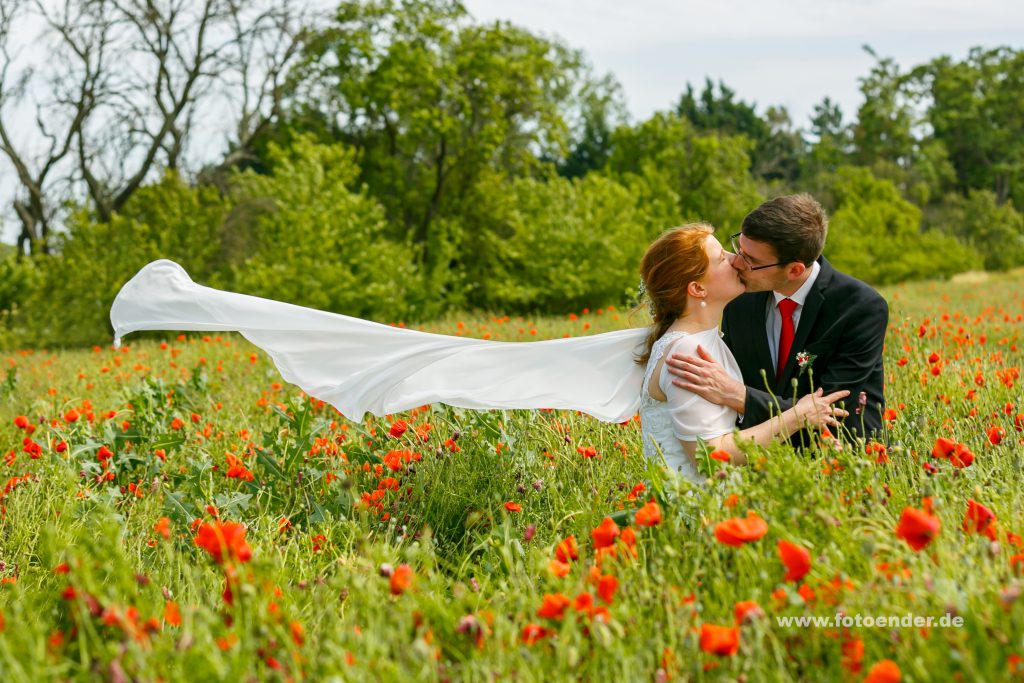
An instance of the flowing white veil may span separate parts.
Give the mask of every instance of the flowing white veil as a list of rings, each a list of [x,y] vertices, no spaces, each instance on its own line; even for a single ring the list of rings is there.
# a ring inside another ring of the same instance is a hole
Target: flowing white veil
[[[237,331],[269,355],[284,379],[338,409],[345,416],[358,422],[367,411],[380,416],[435,402],[476,409],[554,408],[578,410],[606,422],[624,422],[638,411],[644,368],[633,360],[648,332],[642,327],[583,337],[529,342],[490,341],[421,332],[199,285],[175,262],[163,259],[149,263],[122,287],[109,312],[117,346],[124,335],[141,330]]]

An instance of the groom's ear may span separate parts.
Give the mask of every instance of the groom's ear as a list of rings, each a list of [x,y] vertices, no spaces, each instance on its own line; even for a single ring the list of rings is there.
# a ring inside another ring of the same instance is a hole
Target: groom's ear
[[[807,271],[807,266],[801,262],[793,262],[787,266],[787,271],[786,271],[788,279],[793,280],[797,279],[803,275]]]

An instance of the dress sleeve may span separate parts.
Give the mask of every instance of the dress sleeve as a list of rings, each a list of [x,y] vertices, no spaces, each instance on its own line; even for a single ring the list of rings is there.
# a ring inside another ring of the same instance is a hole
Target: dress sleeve
[[[669,372],[667,364],[663,363],[658,377],[659,385],[666,396],[675,436],[682,441],[693,442],[700,439],[705,441],[719,437],[731,432],[735,426],[736,413],[730,408],[714,404],[689,391],[679,388],[672,383],[673,377]],[[665,358],[674,353],[682,353],[688,355],[696,355],[696,348],[701,340],[695,336],[686,336],[670,344],[665,352]],[[719,357],[714,348],[708,349],[705,343],[705,347],[720,364],[725,360]]]

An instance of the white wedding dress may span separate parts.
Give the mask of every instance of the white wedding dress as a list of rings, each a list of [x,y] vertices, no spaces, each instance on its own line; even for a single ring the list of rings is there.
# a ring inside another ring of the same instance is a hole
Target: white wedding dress
[[[109,312],[117,346],[125,334],[143,330],[235,331],[266,352],[285,380],[335,407],[343,416],[359,422],[367,412],[381,416],[436,402],[473,409],[573,409],[607,422],[626,422],[640,410],[645,454],[660,464],[659,447],[671,468],[696,481],[700,479],[678,440],[710,439],[732,430],[737,413],[711,404],[671,385],[670,376],[663,370],[658,380],[670,401],[660,404],[646,393],[651,369],[671,345],[695,353],[697,342],[714,355],[732,376],[740,377],[735,361],[715,330],[689,335],[670,332],[656,342],[646,371],[634,361],[648,333],[648,328],[629,329],[590,336],[532,342],[502,342],[427,333],[199,285],[176,263],[162,258],[144,266],[118,293]]]
[[[722,340],[718,327],[695,333],[668,331],[653,344],[642,383],[640,406],[644,455],[658,463],[664,457],[667,468],[700,485],[705,479],[696,468],[695,461],[685,453],[681,442],[713,439],[733,431],[736,425],[737,413],[730,408],[713,404],[694,394],[673,385],[667,364],[662,363],[656,382],[668,400],[660,401],[653,398],[648,391],[654,370],[662,358],[672,353],[678,352],[696,357],[698,344],[707,351],[729,375],[738,381],[743,380],[734,356]]]

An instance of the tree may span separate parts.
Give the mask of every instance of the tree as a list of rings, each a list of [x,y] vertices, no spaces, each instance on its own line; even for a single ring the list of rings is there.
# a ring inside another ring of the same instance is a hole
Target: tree
[[[20,185],[13,207],[22,225],[18,243],[22,251],[47,251],[61,203],[86,198],[89,207],[101,221],[109,221],[147,180],[158,178],[163,169],[177,170],[186,164],[195,141],[194,124],[197,115],[221,96],[239,104],[237,134],[240,148],[260,129],[260,120],[273,115],[285,68],[296,51],[295,12],[285,0],[240,3],[235,0],[70,0],[54,8],[39,1],[30,6],[20,0],[4,0],[0,14],[0,149],[13,165]],[[47,36],[58,45],[43,64],[15,65],[9,42],[17,23],[30,19],[30,13],[45,24]],[[52,94],[35,102],[37,136],[46,141],[42,153],[34,154],[27,131],[14,131],[3,114],[5,108],[34,91],[33,86]]]
[[[555,42],[543,39],[506,23],[475,25],[459,2],[419,0],[378,0],[371,2],[342,1],[331,25],[310,38],[289,104],[293,113],[277,133],[283,138],[304,130],[309,122],[324,137],[334,134],[359,152],[360,180],[385,207],[394,239],[410,236],[419,263],[430,276],[430,287],[444,291],[453,255],[448,244],[462,231],[461,220],[474,187],[493,170],[507,177],[526,176],[538,171],[540,158],[564,159],[569,139],[565,111],[583,68],[578,54]]]
[[[1024,107],[1024,51],[1002,48],[987,50],[974,47],[964,61],[956,62],[948,57],[942,57],[915,69],[911,75],[932,100],[927,116],[934,132],[934,138],[943,144],[956,174],[958,189],[966,195],[971,189],[992,191],[999,204],[1012,197],[1019,206],[1024,200],[1024,118],[1020,115]]]

